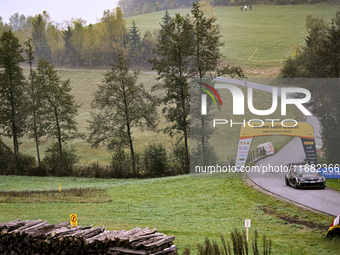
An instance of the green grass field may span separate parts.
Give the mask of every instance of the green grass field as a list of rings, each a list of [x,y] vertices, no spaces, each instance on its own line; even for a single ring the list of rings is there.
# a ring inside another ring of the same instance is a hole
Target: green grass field
[[[295,45],[304,45],[304,40],[307,34],[305,27],[305,17],[309,14],[323,18],[330,23],[338,7],[337,5],[310,5],[258,6],[254,5],[252,11],[240,11],[240,7],[219,7],[214,10],[217,16],[217,22],[220,26],[222,36],[222,41],[226,44],[221,50],[229,63],[240,65],[245,68],[250,72],[253,68],[258,69],[269,68],[282,66],[281,60],[293,55]],[[146,14],[125,18],[128,27],[130,27],[133,19],[142,32],[149,30],[161,28],[159,24],[165,11]],[[171,17],[176,13],[183,15],[189,14],[190,9],[182,9],[178,10],[169,10]],[[266,75],[277,74],[278,70],[277,68],[273,70],[262,70],[261,74]],[[248,63],[247,61],[252,55],[257,48],[256,53]],[[260,73],[253,69],[251,73]]]
[[[1,176],[0,183],[0,190],[5,191],[15,190],[19,191],[28,190],[57,190],[61,182],[61,190],[82,187],[94,187],[106,190],[112,201],[93,203],[86,202],[80,203],[63,202],[27,203],[0,203],[0,222],[17,219],[26,220],[38,219],[47,220],[52,224],[69,220],[69,214],[77,214],[79,225],[105,226],[107,230],[122,229],[130,229],[136,227],[154,227],[168,235],[176,235],[175,243],[182,252],[185,247],[196,249],[196,243],[203,243],[205,237],[218,241],[221,233],[229,240],[229,233],[236,228],[244,231],[244,219],[251,219],[250,235],[253,236],[254,230],[258,230],[261,241],[263,234],[272,239],[273,247],[272,254],[308,255],[331,254],[338,254],[338,241],[328,238],[324,238],[327,228],[334,218],[309,212],[267,196],[248,187],[242,179],[194,178],[187,176],[137,180],[94,179],[86,178],[62,178]],[[319,223],[318,229],[305,226],[308,222]]]

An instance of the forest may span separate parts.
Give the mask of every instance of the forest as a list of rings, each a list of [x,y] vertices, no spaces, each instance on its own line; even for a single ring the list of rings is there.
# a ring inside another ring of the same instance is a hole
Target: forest
[[[97,66],[105,66],[109,65],[117,49],[123,49],[124,53],[130,56],[131,62],[140,67],[147,65],[146,59],[150,57],[151,52],[151,48],[155,45],[158,31],[147,31],[142,35],[136,23],[127,24],[123,18],[123,13],[120,7],[110,10],[104,11],[99,23],[93,24],[86,24],[86,21],[80,18],[68,21],[61,24],[52,21],[49,15],[46,11],[33,17],[17,13],[12,15],[8,24],[3,22],[0,16],[0,35],[5,31],[12,30],[19,39],[19,43],[23,46],[28,38],[32,38],[36,59],[42,57],[54,65],[75,67],[86,66],[90,67]]]

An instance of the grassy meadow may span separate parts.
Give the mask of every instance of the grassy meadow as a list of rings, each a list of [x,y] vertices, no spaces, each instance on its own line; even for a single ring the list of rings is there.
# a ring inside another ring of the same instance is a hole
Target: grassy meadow
[[[258,6],[254,5],[251,11],[240,11],[240,6],[230,7],[218,7],[214,9],[217,17],[217,22],[220,26],[222,41],[226,45],[220,49],[225,56],[227,62],[244,67],[250,74],[263,75],[265,76],[278,74],[278,67],[282,66],[281,61],[293,55],[295,45],[304,45],[304,40],[307,34],[305,26],[305,17],[309,14],[323,18],[330,23],[332,19],[335,15],[338,5],[319,5],[310,5]],[[125,18],[127,26],[130,27],[134,19],[141,32],[160,28],[159,24],[165,12],[161,11],[152,13]],[[181,9],[177,10],[169,10],[171,17],[176,13],[183,15],[190,13],[190,9]],[[252,55],[257,48],[256,52],[249,62],[248,60]]]
[[[84,202],[39,202],[29,203],[23,198],[21,202],[0,203],[0,222],[17,219],[26,220],[38,219],[47,220],[52,224],[69,220],[69,214],[77,214],[79,225],[105,226],[107,230],[130,229],[137,226],[142,227],[158,228],[160,232],[176,236],[175,242],[181,253],[186,246],[196,250],[196,243],[203,243],[205,237],[218,241],[221,233],[228,240],[231,231],[236,228],[243,232],[245,219],[251,219],[250,237],[253,237],[255,228],[259,231],[260,249],[263,234],[272,240],[272,254],[308,255],[331,254],[338,254],[338,239],[323,238],[329,225],[335,218],[310,212],[267,196],[247,186],[242,179],[192,178],[185,176],[137,180],[96,179],[86,178],[65,178],[2,176],[0,183],[0,191],[22,191],[26,190],[57,191],[60,182],[62,191],[74,188],[92,188],[105,189],[111,201],[106,203],[101,200]],[[317,223],[317,226],[309,226],[310,223]]]

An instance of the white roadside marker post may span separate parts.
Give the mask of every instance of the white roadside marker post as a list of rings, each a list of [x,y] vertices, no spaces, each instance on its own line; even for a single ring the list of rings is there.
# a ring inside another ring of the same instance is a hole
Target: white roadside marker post
[[[251,220],[250,219],[246,219],[245,222],[245,226],[247,229],[247,243],[249,239],[249,229],[251,226]]]

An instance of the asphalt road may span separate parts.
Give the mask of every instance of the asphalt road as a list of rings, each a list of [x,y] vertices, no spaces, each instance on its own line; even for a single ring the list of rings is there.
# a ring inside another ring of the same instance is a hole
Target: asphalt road
[[[266,172],[265,174],[259,173],[261,174],[249,173],[248,175],[251,180],[257,185],[270,192],[287,199],[311,208],[330,215],[336,216],[340,214],[340,193],[336,191],[327,188],[325,189],[296,189],[285,185],[284,171],[280,172]],[[284,166],[290,163],[296,163],[303,162],[305,156],[300,138],[296,137],[277,153],[257,162],[255,166]]]
[[[284,171],[277,171],[279,172],[253,173],[248,173],[249,178],[257,185],[266,190],[279,196],[308,207],[330,215],[336,216],[340,214],[340,193],[327,188],[325,189],[295,189],[289,186],[286,186],[284,177],[285,173]],[[300,138],[296,137],[290,141],[287,145],[274,155],[268,157],[257,162],[256,166],[260,167],[267,166],[267,170],[271,166],[285,166],[289,163],[298,163],[304,161],[305,155]],[[320,137],[318,120],[312,116],[308,116],[306,121],[312,125],[314,130],[316,143],[318,145],[323,145]],[[273,87],[261,84],[247,81],[247,86],[267,92],[271,92]],[[214,80],[239,85],[245,85],[245,81],[235,79],[219,77]]]

